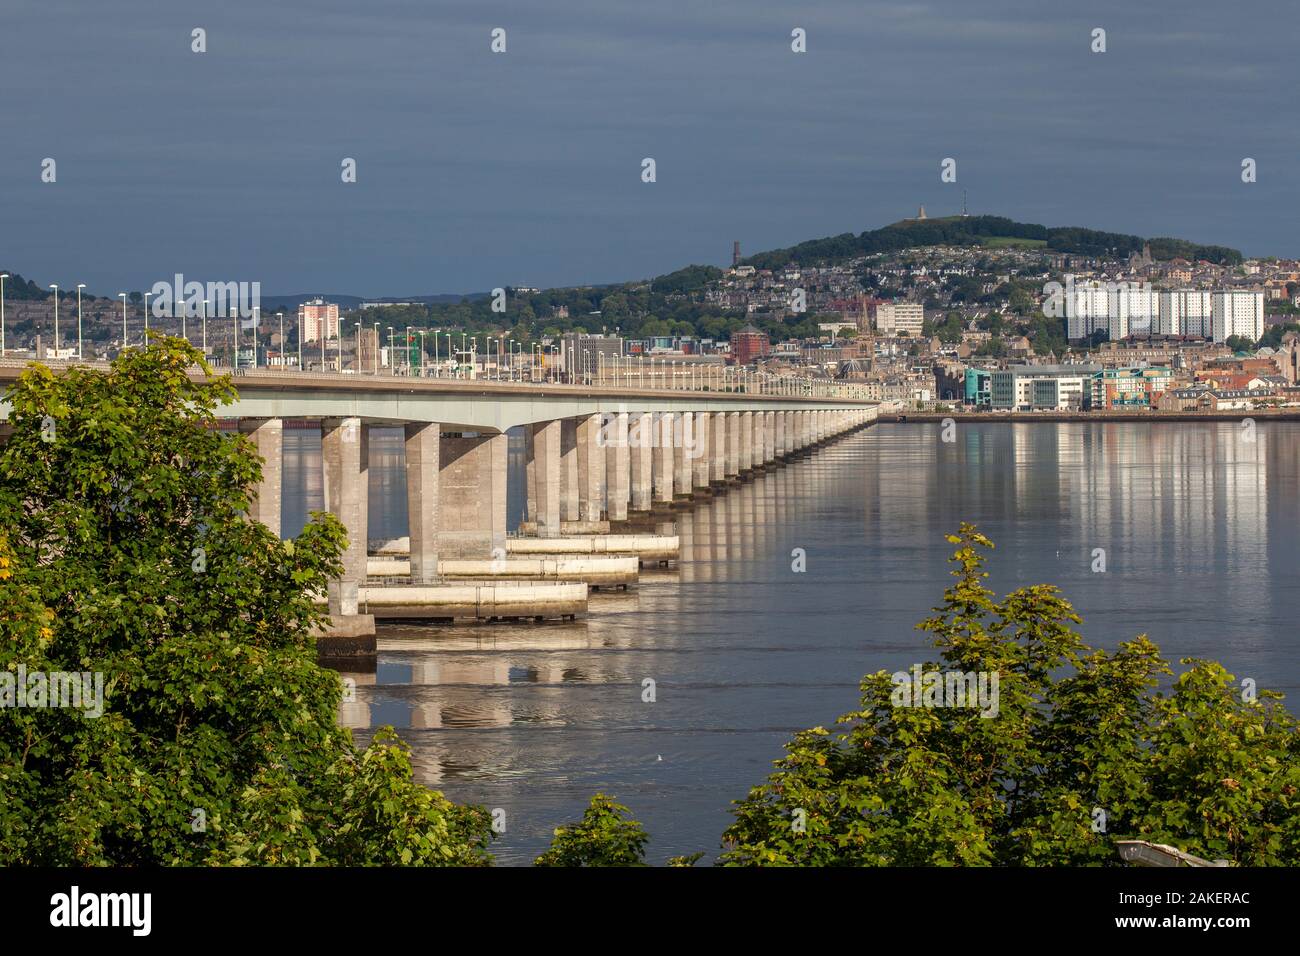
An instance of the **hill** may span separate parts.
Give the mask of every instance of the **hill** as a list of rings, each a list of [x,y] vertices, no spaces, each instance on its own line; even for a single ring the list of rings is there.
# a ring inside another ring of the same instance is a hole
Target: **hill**
[[[973,216],[901,221],[856,235],[851,233],[803,242],[788,248],[759,253],[745,259],[744,263],[760,269],[778,269],[792,263],[832,262],[877,254],[938,245],[1034,245],[1047,251],[1088,256],[1125,256],[1139,251],[1149,242],[1153,259],[1165,260],[1179,257],[1230,265],[1240,263],[1243,258],[1239,251],[1228,247],[1198,244],[1174,238],[1150,238],[1094,230],[1081,227],[1052,227],[1018,222],[999,216]]]

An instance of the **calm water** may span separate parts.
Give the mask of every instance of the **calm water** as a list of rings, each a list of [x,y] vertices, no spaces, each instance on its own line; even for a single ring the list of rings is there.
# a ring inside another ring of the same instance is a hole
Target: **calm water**
[[[629,594],[594,595],[587,621],[536,626],[381,628],[377,673],[358,676],[359,700],[342,714],[362,742],[377,725],[393,724],[413,749],[419,778],[454,798],[506,809],[508,830],[493,849],[502,863],[525,863],[545,847],[556,824],[577,819],[591,793],[602,789],[629,806],[652,834],[651,860],[702,849],[712,859],[732,801],[762,779],[794,730],[833,721],[855,705],[858,677],[881,668],[893,671],[933,655],[914,625],[937,602],[947,579],[945,533],[973,520],[998,544],[989,566],[999,593],[1029,583],[1056,582],[1084,617],[1084,637],[1105,647],[1145,630],[1171,659],[1205,655],[1298,699],[1300,424],[1260,424],[1251,443],[1236,424],[1158,424],[962,425],[954,443],[941,442],[938,425],[885,425],[862,432],[678,518],[684,553],[678,570],[648,576]],[[400,440],[394,432],[372,439],[372,536],[405,533]],[[304,432],[286,442],[286,531],[319,501],[319,442]],[[657,703],[642,703],[641,680],[657,682]],[[791,572],[793,548],[807,551],[807,572]],[[1106,550],[1106,573],[1091,571],[1095,548]],[[522,477],[515,461],[510,486],[517,499]]]

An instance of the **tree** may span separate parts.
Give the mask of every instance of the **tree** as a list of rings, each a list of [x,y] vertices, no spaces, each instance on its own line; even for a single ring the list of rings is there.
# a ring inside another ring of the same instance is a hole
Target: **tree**
[[[560,827],[555,830],[551,848],[536,859],[535,865],[548,867],[615,866],[644,866],[644,851],[648,838],[641,824],[630,818],[630,811],[603,793],[596,793],[579,823]]]
[[[1294,865],[1300,861],[1300,732],[1276,693],[1245,694],[1218,663],[1193,659],[1165,694],[1155,690],[1172,671],[1144,634],[1110,652],[1090,650],[1071,627],[1081,621],[1054,586],[1023,587],[999,601],[984,585],[984,551],[993,543],[966,523],[952,541],[955,580],[935,614],[917,626],[932,635],[941,660],[917,666],[917,671],[946,682],[951,674],[999,675],[993,711],[902,699],[903,675],[880,672],[863,678],[861,708],[841,717],[842,734],[819,727],[797,734],[770,779],[737,804],[720,861],[724,865],[1119,865],[1114,840],[1132,838],[1171,844],[1199,856],[1247,865]]]
[[[482,808],[458,806],[412,782],[408,757],[387,729],[362,753],[335,721],[342,690],[339,676],[316,665],[313,629],[324,618],[315,598],[339,572],[344,530],[330,515],[317,513],[295,541],[283,541],[245,514],[262,465],[248,441],[216,430],[214,412],[235,396],[229,380],[190,375],[203,357],[183,340],[159,337],[148,349],[126,349],[107,371],[76,367],[59,376],[33,364],[10,390],[12,435],[0,451],[0,672],[103,674],[103,713],[98,718],[70,708],[0,710],[0,865],[303,864],[486,864],[491,824]]]

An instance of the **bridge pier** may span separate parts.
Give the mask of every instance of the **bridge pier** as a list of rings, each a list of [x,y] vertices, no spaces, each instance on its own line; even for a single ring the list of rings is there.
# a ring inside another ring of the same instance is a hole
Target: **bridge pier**
[[[607,473],[606,458],[607,450],[601,438],[602,415],[589,415],[577,420],[576,430],[578,495],[578,511],[577,520],[588,522],[601,522],[605,502]]]
[[[708,461],[709,465],[708,476],[710,486],[720,486],[726,482],[728,415],[723,412],[709,413],[708,445],[709,449]]]
[[[695,423],[692,452],[695,456],[690,464],[692,477],[691,487],[698,496],[710,486],[710,432],[712,425],[712,415],[708,412],[698,412],[693,414]]]
[[[322,420],[322,455],[325,503],[328,510],[340,520],[347,534],[347,545],[342,557],[343,570],[340,580],[330,583],[328,590],[328,607],[332,616],[353,617],[358,616],[358,591],[366,576],[367,525],[368,513],[368,444],[365,427],[359,417]]]
[[[655,506],[664,507],[670,506],[673,501],[674,475],[673,418],[670,414],[662,414],[651,419],[655,423],[652,437],[653,485],[653,501]]]
[[[652,446],[654,440],[652,415],[644,413],[633,413],[629,430],[631,511],[646,513],[652,510],[654,481]]]
[[[562,420],[553,420],[533,424],[527,427],[532,439],[527,448],[531,453],[526,459],[526,479],[528,487],[529,518],[535,522],[538,537],[558,537],[561,533],[561,495],[562,489],[561,454]],[[576,466],[576,444],[574,462]]]
[[[487,559],[504,556],[506,544],[506,490],[508,438],[504,435],[446,433],[442,435],[439,452],[439,518],[437,549],[439,556],[454,559]]]
[[[631,467],[629,441],[629,415],[625,412],[619,412],[612,417],[604,446],[605,464],[605,518],[610,521],[627,521],[630,492]]]
[[[238,424],[239,431],[252,442],[259,456],[263,458],[262,477],[256,488],[250,501],[247,513],[250,519],[260,521],[277,537],[281,537],[282,519],[282,476],[283,420],[278,418],[264,419],[241,419]]]
[[[693,488],[693,462],[691,452],[695,439],[695,424],[693,412],[681,412],[672,414],[673,465],[674,469],[673,480],[674,499],[678,500],[689,499]]]
[[[405,437],[406,477],[410,550],[410,580],[413,585],[429,584],[438,580],[439,490],[441,433],[438,423],[407,423],[404,428]]]

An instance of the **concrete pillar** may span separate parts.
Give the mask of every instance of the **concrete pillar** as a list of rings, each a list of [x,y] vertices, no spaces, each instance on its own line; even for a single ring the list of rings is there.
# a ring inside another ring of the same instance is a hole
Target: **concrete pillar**
[[[754,413],[749,411],[740,413],[740,433],[739,468],[742,473],[751,470],[754,465]]]
[[[737,412],[729,412],[725,414],[727,419],[726,428],[726,478],[732,478],[738,475],[741,469],[740,460],[741,428],[742,428],[741,413]]]
[[[768,411],[763,414],[764,426],[764,465],[774,462],[777,455],[776,449],[776,412]]]
[[[330,583],[328,587],[329,610],[332,615],[355,616],[358,612],[358,588],[366,580],[368,497],[364,490],[368,480],[368,448],[363,449],[365,431],[360,417],[322,420],[322,455],[325,507],[340,520],[347,534],[347,545],[342,557],[343,570],[339,581]]]
[[[407,423],[405,427],[406,482],[410,548],[410,578],[412,584],[427,584],[438,580],[438,529],[440,424],[434,423]]]
[[[605,502],[606,462],[606,449],[601,434],[603,419],[602,415],[590,415],[578,420],[576,437],[578,481],[578,520],[595,522],[601,520]]]
[[[506,533],[506,507],[508,438],[503,434],[448,434],[441,436],[439,452],[439,516],[437,549],[440,556],[450,559],[489,559],[504,556]],[[492,553],[499,548],[499,555]]]
[[[536,502],[536,527],[538,537],[559,537],[561,532],[561,442],[562,422],[558,420],[530,424],[533,442],[534,495]]]
[[[708,489],[710,482],[710,434],[712,423],[712,414],[705,412],[698,412],[693,415],[695,425],[692,445],[688,450],[693,457],[691,461],[692,473],[692,486],[696,489]]]
[[[788,412],[780,411],[775,413],[774,420],[774,427],[775,457],[784,458],[788,452],[786,445],[787,441],[787,430]]]
[[[281,537],[283,419],[240,419],[239,429],[252,443],[258,455],[263,459],[262,476],[252,493],[247,513],[250,519],[260,521],[277,537]]]
[[[683,412],[672,415],[674,426],[673,442],[674,464],[674,493],[677,498],[689,497],[693,486],[693,460],[690,456],[690,447],[694,445],[695,437],[695,423],[693,413]]]
[[[651,415],[644,413],[634,413],[632,417],[629,432],[630,458],[630,480],[631,510],[639,512],[649,512],[652,508],[654,480],[653,475],[653,436],[654,423]]]
[[[652,418],[654,429],[652,454],[653,468],[653,499],[656,504],[672,504],[674,492],[674,481],[673,416],[669,414],[661,414]]]
[[[718,484],[724,482],[726,477],[728,413],[712,413],[709,417],[708,441],[709,453],[708,457],[709,467],[709,479],[711,484]]]
[[[628,438],[628,413],[620,412],[612,416],[604,450],[606,470],[606,518],[612,521],[623,521],[627,519],[630,496],[630,452]]]
[[[580,492],[579,487],[578,418],[561,420],[560,447],[560,474],[561,478],[560,507],[562,521],[579,521],[579,506]]]

